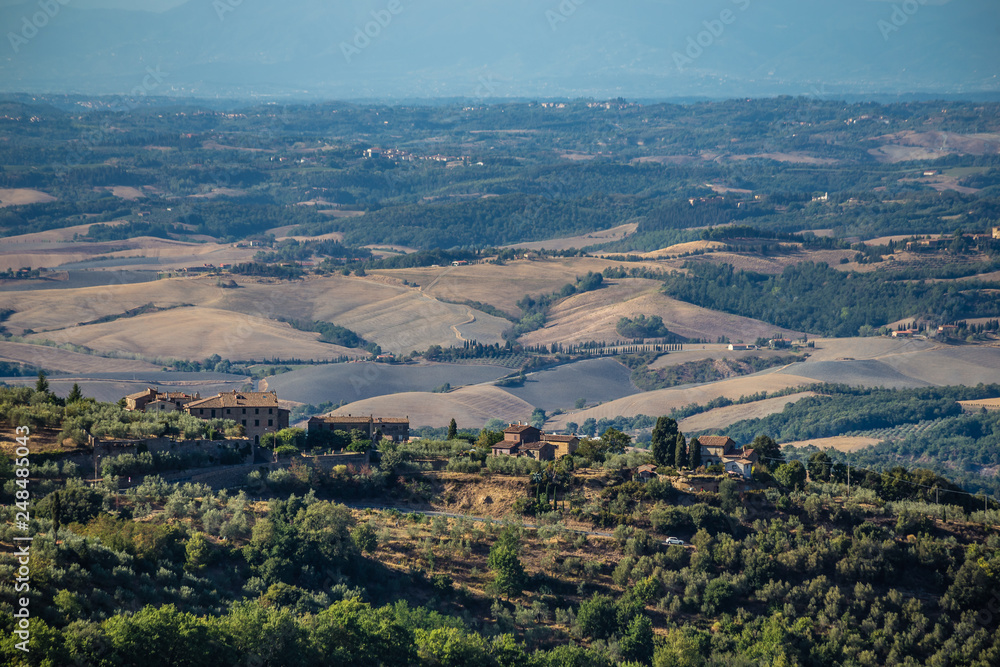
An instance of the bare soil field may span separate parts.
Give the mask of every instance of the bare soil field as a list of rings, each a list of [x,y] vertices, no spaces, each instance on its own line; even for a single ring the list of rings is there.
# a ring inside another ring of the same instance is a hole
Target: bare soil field
[[[723,429],[739,421],[750,419],[759,419],[783,411],[788,404],[792,404],[806,397],[817,395],[813,392],[804,392],[787,396],[768,399],[756,402],[719,408],[684,419],[679,422],[680,431],[687,433],[704,431],[712,429]]]
[[[117,359],[77,353],[46,346],[0,341],[0,360],[17,362],[35,366],[46,370],[77,374],[84,373],[142,373],[162,370],[161,367],[142,361],[123,359]]]
[[[884,358],[883,362],[904,375],[926,383],[937,385],[965,385],[974,386],[980,383],[992,383],[1000,381],[1000,347],[980,346],[940,346],[922,353],[901,355]]]
[[[105,323],[69,328],[58,332],[58,340],[86,346],[100,352],[124,351],[163,358],[203,359],[216,354],[229,360],[280,358],[294,358],[324,360],[335,359],[343,355],[356,356],[365,353],[318,341],[318,334],[296,331],[289,325],[230,311],[201,307],[173,309]],[[42,334],[30,338],[45,339],[48,335]]]
[[[844,384],[852,386],[899,388],[913,388],[927,386],[931,383],[901,373],[883,361],[875,360],[846,360],[844,361],[820,361],[798,364],[779,372],[792,374],[801,377],[807,377],[819,382]]]
[[[669,330],[684,337],[715,340],[722,334],[735,341],[743,340],[751,342],[760,337],[769,337],[778,332],[793,338],[801,337],[802,333],[787,331],[763,322],[709,310],[670,298],[659,291],[660,283],[654,280],[638,279],[607,280],[607,286],[595,291],[573,296],[554,307],[551,312],[548,323],[543,329],[527,334],[520,339],[522,343],[531,345],[559,343],[570,344],[592,341],[620,342],[626,340],[617,335],[616,326],[620,318],[659,315]]]
[[[834,436],[836,437],[819,438],[810,440],[781,443],[783,446],[787,445],[797,447],[805,447],[811,445],[815,446],[820,449],[833,449],[838,451],[847,453],[857,451],[879,444],[880,441],[876,438],[865,436]]]
[[[635,233],[639,223],[628,223],[610,229],[573,237],[568,237],[544,241],[515,244],[507,247],[534,250],[546,249],[551,250],[566,250],[574,248],[578,249],[598,244],[621,240]]]
[[[505,387],[507,392],[524,400],[536,407],[549,411],[556,409],[572,409],[578,399],[583,398],[588,405],[613,400],[638,393],[640,390],[633,385],[630,378],[631,371],[613,358],[604,358],[580,361],[528,374],[524,387]]]
[[[490,386],[464,387],[446,394],[422,393],[413,392],[376,397],[349,404],[332,413],[337,415],[360,414],[377,414],[407,416],[412,426],[440,426],[448,423],[453,417],[460,428],[481,428],[485,422],[493,418],[508,422],[526,421],[534,410],[533,406],[499,388]]]
[[[822,361],[883,359],[896,355],[907,355],[926,351],[934,348],[934,344],[927,341],[915,339],[900,339],[877,337],[867,337],[865,338],[811,338],[814,348],[809,349],[810,357],[807,363]]]
[[[653,416],[668,414],[671,410],[693,404],[705,404],[717,397],[724,396],[733,400],[763,391],[772,392],[791,387],[805,386],[813,383],[812,379],[790,375],[772,373],[735,378],[709,384],[666,389],[642,393],[609,402],[593,408],[572,412],[554,417],[546,423],[546,427],[557,430],[564,429],[567,422],[581,423],[589,418],[599,419],[620,416],[633,416],[642,414]]]
[[[413,392],[430,392],[448,383],[454,388],[491,382],[511,372],[509,368],[489,365],[424,363],[403,365],[367,362],[307,367],[262,380],[268,390],[275,390],[284,399],[302,403],[318,404],[324,402],[354,402],[385,395]]]
[[[0,188],[0,207],[45,203],[56,201],[55,197],[39,190],[19,188]]]

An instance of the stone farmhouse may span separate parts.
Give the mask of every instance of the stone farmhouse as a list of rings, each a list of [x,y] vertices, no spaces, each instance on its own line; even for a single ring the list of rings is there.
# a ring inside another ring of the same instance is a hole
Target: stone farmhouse
[[[702,436],[698,438],[702,448],[702,461],[703,465],[721,464],[727,473],[731,473],[739,475],[746,479],[751,478],[753,469],[759,458],[753,449],[739,449],[731,438],[724,436]]]
[[[374,442],[380,439],[388,439],[394,442],[406,442],[409,438],[409,418],[387,418],[370,416],[339,416],[327,415],[311,417],[308,421],[307,430],[311,432],[324,430],[349,432],[353,430],[359,430]]]
[[[200,399],[200,395],[196,393],[192,395],[180,392],[161,392],[153,388],[148,388],[143,391],[125,396],[126,409],[132,411],[155,412],[166,412],[181,411],[189,403]]]
[[[579,445],[579,438],[574,435],[548,435],[536,428],[529,425],[511,424],[504,431],[504,439],[492,446],[492,452],[494,456],[526,456],[541,461],[549,461],[574,453]]]
[[[187,403],[184,408],[190,415],[203,419],[230,419],[243,426],[247,437],[251,439],[255,445],[259,445],[261,436],[266,433],[273,433],[288,427],[290,411],[279,406],[276,392],[240,392],[235,390],[227,393],[221,393],[216,396]]]

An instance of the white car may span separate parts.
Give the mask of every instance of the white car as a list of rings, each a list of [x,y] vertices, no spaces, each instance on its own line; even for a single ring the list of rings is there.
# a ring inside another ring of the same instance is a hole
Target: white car
[[[674,537],[668,537],[664,542],[665,545],[685,545],[684,541],[678,538]]]

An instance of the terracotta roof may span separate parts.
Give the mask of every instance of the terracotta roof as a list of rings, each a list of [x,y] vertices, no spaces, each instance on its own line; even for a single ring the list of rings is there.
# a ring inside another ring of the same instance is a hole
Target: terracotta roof
[[[697,438],[703,447],[708,447],[713,448],[720,447],[725,448],[732,444],[735,444],[732,439],[726,436],[701,436]]]
[[[195,401],[187,404],[186,408],[216,408],[249,407],[278,407],[276,392],[240,392],[234,391],[227,393],[221,393],[216,396]]]
[[[136,393],[130,394],[125,397],[128,399],[135,399],[158,394],[156,390],[151,388],[146,388],[148,389]]]
[[[539,442],[526,443],[522,443],[520,446],[524,449],[539,450],[547,445],[550,446],[552,444],[543,442],[537,441]]]
[[[388,423],[408,424],[409,422],[408,418],[374,418],[374,422],[377,424],[379,423],[383,423],[390,424]]]
[[[649,464],[645,464],[638,467],[637,471],[641,473],[644,472],[652,472],[658,469],[656,465]]]
[[[504,433],[522,433],[529,429],[539,430],[534,427],[529,425],[511,425],[504,429]]]
[[[568,443],[574,440],[579,440],[578,436],[568,435],[545,435],[544,440],[548,442],[561,442]]]

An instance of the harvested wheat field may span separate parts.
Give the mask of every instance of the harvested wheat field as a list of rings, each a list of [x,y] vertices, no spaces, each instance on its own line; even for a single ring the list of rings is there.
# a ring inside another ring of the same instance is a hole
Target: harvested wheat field
[[[578,236],[553,239],[545,241],[531,242],[516,244],[507,247],[531,250],[537,250],[544,249],[557,251],[561,250],[580,249],[590,246],[621,240],[635,233],[639,223],[629,223],[609,229]]]
[[[490,386],[464,387],[445,394],[411,392],[377,397],[349,404],[331,413],[337,415],[377,414],[408,417],[412,426],[439,426],[454,418],[459,428],[481,428],[486,421],[495,418],[505,422],[527,421],[534,410],[533,406],[499,388]]]
[[[783,446],[804,447],[812,445],[820,449],[834,449],[841,452],[851,452],[858,451],[879,444],[880,441],[876,438],[864,436],[834,436],[836,437],[818,438],[809,440],[781,443]]]
[[[668,247],[653,251],[639,254],[639,257],[650,259],[657,259],[662,257],[677,256],[686,253],[692,253],[696,251],[719,250],[723,249],[727,246],[721,242],[713,241],[700,240],[685,243],[677,244]]]
[[[840,259],[853,257],[856,253],[850,250],[830,250],[804,251],[799,249],[789,253],[785,254],[763,256],[755,254],[723,252],[716,252],[692,258],[692,261],[697,261],[730,264],[737,270],[741,270],[770,275],[776,275],[781,273],[788,267],[807,262],[826,263],[832,266],[839,266]]]
[[[803,392],[782,397],[773,398],[746,404],[729,406],[715,409],[681,420],[679,426],[682,432],[689,433],[698,432],[715,429],[723,429],[739,421],[751,419],[760,419],[783,411],[787,405],[795,403],[803,398],[816,395],[814,392]]]
[[[115,359],[93,355],[76,353],[47,346],[2,341],[0,345],[0,360],[22,363],[35,366],[48,371],[71,373],[141,373],[159,371],[161,367],[142,361],[123,359]]]
[[[39,190],[19,188],[10,189],[8,188],[0,188],[0,207],[26,205],[31,204],[52,202],[57,200],[55,197]]]
[[[733,400],[763,391],[772,392],[791,387],[807,386],[814,383],[812,379],[790,375],[770,373],[741,377],[708,384],[659,390],[642,393],[609,402],[593,408],[560,415],[549,420],[546,424],[548,428],[556,430],[564,429],[567,422],[581,423],[589,418],[598,419],[641,415],[657,416],[667,414],[674,409],[693,404],[705,404],[717,397],[724,396]]]
[[[966,412],[974,412],[983,409],[990,410],[988,411],[1000,410],[1000,398],[968,401],[958,401]]]
[[[571,344],[591,341],[626,342],[616,331],[616,326],[621,317],[660,316],[670,331],[687,338],[715,340],[724,335],[735,341],[753,341],[759,337],[770,337],[777,332],[792,338],[801,337],[801,333],[785,330],[760,321],[710,310],[670,298],[660,292],[660,283],[654,280],[638,279],[608,280],[606,286],[598,290],[572,296],[551,309],[547,325],[542,329],[522,336],[520,342],[529,345],[560,343]]]
[[[541,258],[509,262],[503,265],[483,264],[455,267],[434,267],[372,271],[373,274],[387,276],[419,285],[427,295],[447,301],[458,303],[470,301],[488,304],[512,315],[519,316],[520,310],[516,304],[526,295],[536,296],[552,293],[590,272],[600,272],[611,266],[619,266],[613,260],[589,258]],[[628,268],[645,266],[662,269],[651,261],[648,265],[630,264]]]
[[[216,354],[229,360],[288,358],[330,360],[345,355],[359,356],[365,352],[319,342],[318,334],[296,331],[289,325],[229,311],[200,307],[189,307],[156,312],[111,322],[69,328],[58,332],[58,340],[86,346],[99,352],[119,351],[137,353],[162,358],[203,359]],[[41,335],[32,337],[42,339],[50,336]]]
[[[435,344],[446,346],[460,345],[466,339],[490,344],[500,342],[509,322],[463,306],[439,302],[411,288],[381,284],[375,281],[337,276],[296,281],[271,281],[234,277],[240,286],[236,289],[222,289],[214,277],[174,278],[139,284],[115,285],[76,289],[0,293],[0,308],[17,311],[4,324],[15,334],[31,329],[59,342],[76,342],[77,332],[70,338],[60,337],[58,331],[151,303],[159,307],[190,305],[230,312],[230,317],[239,319],[240,314],[272,320],[279,318],[328,321],[353,330],[389,351],[403,353],[425,349]],[[147,345],[142,354],[164,356],[155,346],[146,344],[134,319],[117,320],[114,324],[138,346]],[[274,321],[270,331],[287,339],[278,348],[289,352],[301,341],[315,341],[315,335],[296,332]],[[316,347],[307,347],[313,352],[288,355],[297,358],[336,358],[337,353],[318,355]],[[180,346],[195,335],[189,331],[178,331]],[[187,354],[184,358],[202,358]]]

